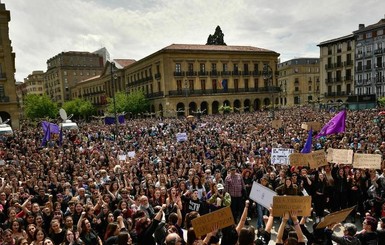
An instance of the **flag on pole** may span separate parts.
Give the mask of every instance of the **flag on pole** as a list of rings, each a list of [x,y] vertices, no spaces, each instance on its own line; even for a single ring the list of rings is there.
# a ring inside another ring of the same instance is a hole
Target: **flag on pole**
[[[222,85],[224,92],[227,92],[228,88],[228,80],[227,79],[223,79],[222,81]]]
[[[312,135],[313,131],[312,128],[311,128],[308,134],[308,137],[303,149],[302,148],[301,153],[311,153],[312,147]]]
[[[321,129],[319,133],[316,137],[317,138],[328,135],[343,132],[345,131],[346,111],[345,109],[337,114]]]
[[[62,145],[63,137],[63,130],[62,126],[60,127],[59,140],[58,145],[61,146]]]
[[[47,142],[49,141],[51,137],[50,138],[51,133],[49,124],[46,128],[44,136],[42,142],[41,146],[46,146]]]

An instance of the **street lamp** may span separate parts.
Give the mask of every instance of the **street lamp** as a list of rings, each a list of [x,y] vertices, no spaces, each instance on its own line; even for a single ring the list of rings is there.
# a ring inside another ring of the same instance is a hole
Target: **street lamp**
[[[265,81],[265,86],[267,87],[267,91],[271,93],[272,99],[272,118],[274,121],[275,117],[275,111],[274,100],[274,96],[272,74],[272,69],[268,64],[264,64],[263,71],[262,70],[263,77]]]
[[[117,74],[115,74],[113,68],[115,65],[114,61],[113,63],[112,61],[110,64],[110,77],[112,86],[113,104],[114,111],[115,123],[115,127],[114,138],[115,142],[118,134],[118,120],[116,108],[116,104],[115,87],[115,82],[117,78]]]

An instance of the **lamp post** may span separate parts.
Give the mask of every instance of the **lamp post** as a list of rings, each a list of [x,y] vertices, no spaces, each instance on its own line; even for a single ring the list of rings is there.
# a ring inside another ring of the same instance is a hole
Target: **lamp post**
[[[275,118],[275,114],[274,97],[273,85],[272,76],[272,69],[268,64],[264,64],[263,71],[262,70],[263,77],[265,81],[265,85],[267,86],[267,91],[271,93],[272,99],[272,114],[271,114],[273,121]]]
[[[118,120],[116,108],[116,104],[115,87],[115,82],[117,78],[117,74],[114,74],[113,67],[116,65],[114,64],[116,63],[112,62],[110,64],[110,77],[112,86],[113,104],[114,111],[115,123],[115,127],[114,138],[115,142],[118,134]]]

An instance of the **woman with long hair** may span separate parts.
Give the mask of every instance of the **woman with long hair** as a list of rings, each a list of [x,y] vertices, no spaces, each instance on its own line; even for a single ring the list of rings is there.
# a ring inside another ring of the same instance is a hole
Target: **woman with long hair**
[[[27,237],[28,241],[28,245],[29,244],[33,241],[34,234],[36,229],[36,225],[34,224],[29,224],[26,229],[27,234],[28,238]]]
[[[197,190],[198,194],[198,199],[201,200],[206,196],[206,191],[204,186],[202,185],[201,180],[199,176],[195,175],[191,184],[190,191],[195,190]]]
[[[22,227],[22,223],[18,219],[14,219],[11,223],[11,225],[12,235],[15,240],[22,238],[28,238],[28,236],[26,232]]]
[[[121,232],[118,236],[116,244],[119,245],[131,245],[133,244],[132,241],[130,234],[127,232]]]
[[[44,230],[38,227],[35,230],[33,237],[33,241],[32,241],[31,245],[42,245],[45,238],[46,238],[46,234],[45,234]]]
[[[75,232],[71,230],[66,230],[65,235],[65,240],[59,245],[80,245],[84,243],[79,238],[77,232]]]
[[[61,228],[60,221],[56,219],[53,219],[50,224],[49,236],[52,240],[55,243],[53,244],[58,244],[62,243],[65,239],[65,230]]]
[[[108,224],[106,230],[104,237],[104,245],[110,245],[115,243],[117,237],[115,237],[119,234],[120,230],[118,224],[115,222]]]
[[[78,231],[80,235],[80,239],[84,242],[85,245],[102,245],[102,241],[95,231],[92,229],[90,221],[84,217],[85,215],[85,213],[83,213],[80,220],[80,224],[77,227]]]
[[[314,207],[316,215],[316,223],[318,223],[323,216],[324,218],[324,208],[325,210],[328,195],[327,190],[327,184],[325,175],[321,172],[316,171],[318,172],[315,173],[314,194],[313,192]]]

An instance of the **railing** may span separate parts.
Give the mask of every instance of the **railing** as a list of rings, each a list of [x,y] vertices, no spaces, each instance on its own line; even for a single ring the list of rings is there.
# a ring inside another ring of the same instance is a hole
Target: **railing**
[[[185,73],[182,71],[178,71],[180,72],[174,72],[174,76],[178,77],[183,76],[184,76]]]
[[[208,76],[208,72],[206,71],[199,71],[198,74],[198,76]]]
[[[10,102],[9,96],[1,96],[0,98],[0,102]]]
[[[233,71],[232,74],[234,76],[240,76],[241,75],[241,71]]]
[[[163,91],[159,91],[161,92],[158,92],[146,94],[146,97],[149,98],[163,97],[164,96],[164,92]]]
[[[226,94],[243,93],[247,93],[245,92],[252,93],[276,93],[281,92],[281,91],[280,87],[272,86],[268,87],[254,88],[240,88],[234,89],[236,88],[230,88],[226,90],[222,89],[215,89],[195,90],[188,90],[187,94],[185,89],[181,89],[183,90],[172,90],[168,91],[169,96],[187,96],[197,96],[201,95],[220,94]]]
[[[186,74],[186,76],[197,76],[197,72],[193,71],[187,71]]]
[[[215,70],[211,71],[210,72],[210,76],[218,76],[219,74],[219,72]]]
[[[6,73],[0,73],[0,80],[6,80]]]
[[[160,73],[156,73],[154,76],[156,80],[162,79],[161,78],[161,74]]]
[[[231,75],[231,72],[229,71],[222,71],[221,74],[223,76],[227,76]]]

